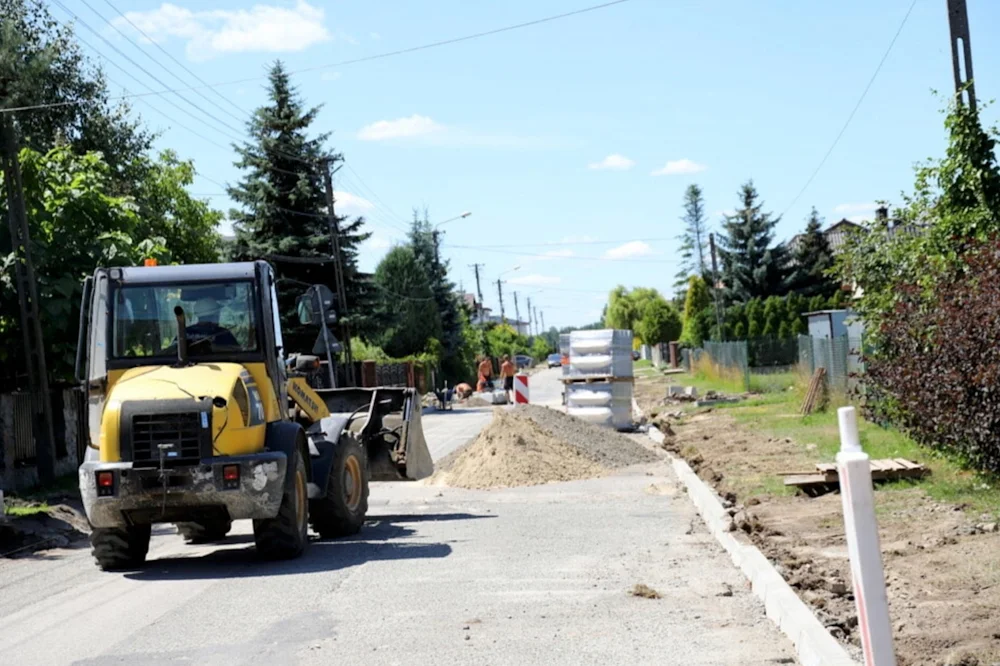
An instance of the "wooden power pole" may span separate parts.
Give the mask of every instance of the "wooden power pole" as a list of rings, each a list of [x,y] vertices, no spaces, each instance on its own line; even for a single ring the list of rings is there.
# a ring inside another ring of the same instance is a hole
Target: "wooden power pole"
[[[344,355],[346,370],[345,374],[349,386],[356,386],[356,382],[351,347],[351,337],[349,323],[347,322],[348,306],[339,234],[339,225],[335,212],[335,201],[331,175],[336,172],[330,170],[330,159],[325,162],[324,176],[328,213],[329,231],[331,238],[331,247],[334,263],[335,283],[337,299],[339,304],[341,329],[343,333]]]
[[[26,215],[18,156],[16,131],[12,115],[0,113],[0,167],[3,171],[8,207],[11,242],[14,255],[15,280],[18,297],[26,366],[32,400],[32,431],[36,448],[36,463],[40,481],[44,484],[51,484],[55,478],[55,462],[54,433],[43,336],[39,316],[37,286],[31,252],[31,244]]]
[[[501,314],[501,319],[502,323],[506,324],[505,312],[504,309],[502,289],[502,281],[499,277],[496,282],[498,291],[499,302]]]
[[[718,283],[719,279],[718,275],[716,246],[714,239],[714,233],[710,233],[709,236],[712,267],[712,291],[716,317],[718,336],[720,341],[724,341],[725,337],[722,325],[722,321],[719,301],[718,296]]]

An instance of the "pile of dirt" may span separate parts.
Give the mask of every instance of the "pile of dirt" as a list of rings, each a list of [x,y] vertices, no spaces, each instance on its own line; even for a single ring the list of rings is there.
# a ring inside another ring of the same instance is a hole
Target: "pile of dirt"
[[[9,497],[5,499],[6,508],[15,513],[0,517],[0,557],[18,557],[27,555],[38,550],[65,547],[88,537],[90,529],[82,508],[78,501],[68,500],[64,503],[39,504],[38,502],[21,500]]]
[[[638,443],[613,431],[589,424],[549,409],[528,405],[514,410],[496,409],[492,421],[473,442],[440,461],[437,472],[431,479],[431,484],[478,489],[503,488],[598,477],[615,468],[658,460],[658,456]]]

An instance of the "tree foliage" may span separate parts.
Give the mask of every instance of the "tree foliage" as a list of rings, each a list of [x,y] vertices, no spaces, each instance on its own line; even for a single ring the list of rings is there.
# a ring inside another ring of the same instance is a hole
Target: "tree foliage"
[[[680,340],[682,345],[692,347],[699,347],[708,337],[714,321],[713,305],[710,292],[704,279],[699,276],[691,276],[689,280],[689,284],[686,296],[683,317],[683,325]]]
[[[141,265],[143,258],[151,257],[165,263],[173,259],[164,246],[164,238],[143,238],[144,224],[130,198],[111,195],[113,176],[99,154],[75,155],[67,146],[42,153],[26,148],[20,154],[25,203],[37,280],[41,320],[46,347],[49,372],[53,379],[67,381],[72,375],[76,344],[82,281],[99,266]],[[14,274],[14,257],[8,234],[0,234],[0,365],[20,365],[22,348]],[[6,220],[6,192],[0,180],[0,212]]]
[[[792,254],[792,273],[790,279],[790,286],[793,291],[806,296],[821,295],[830,298],[840,287],[840,280],[831,274],[835,266],[834,255],[822,230],[822,220],[814,206],[811,211],[806,227]]]
[[[786,248],[780,244],[774,244],[774,229],[779,219],[764,211],[752,179],[742,186],[739,194],[740,205],[732,215],[726,215],[723,225],[724,233],[718,240],[720,258],[722,265],[722,279],[725,284],[727,301],[744,302],[753,298],[766,298],[772,295],[782,295],[788,292],[788,258]]]
[[[697,184],[691,184],[686,190],[684,196],[684,214],[681,219],[684,225],[683,233],[678,237],[682,262],[680,270],[676,276],[675,287],[680,290],[686,287],[691,276],[698,276],[704,278],[709,274],[708,265],[708,225],[705,212],[705,205],[701,189]]]
[[[623,286],[618,286],[609,293],[609,297],[604,318],[604,326],[608,328],[631,330],[635,330],[637,323],[641,319],[646,303],[651,300],[663,298],[656,289],[640,287],[635,288],[630,291]]]
[[[968,242],[960,260],[935,276],[935,288],[930,294],[919,284],[898,285],[895,306],[881,315],[877,332],[878,352],[865,358],[867,407],[880,419],[888,419],[906,429],[919,442],[959,456],[980,469],[1000,474],[1000,347],[995,343],[1000,337],[1000,244],[994,240],[987,242]]]
[[[644,344],[653,345],[674,341],[681,335],[682,321],[675,308],[662,297],[647,299],[642,306],[642,314],[636,325],[636,333]]]
[[[98,151],[109,166],[106,185],[112,194],[133,194],[132,187],[144,178],[144,163],[135,159],[149,151],[153,138],[125,102],[111,102],[104,73],[89,63],[75,39],[72,27],[64,26],[52,16],[45,4],[34,0],[0,0],[0,99],[5,107],[48,104],[52,106],[16,115],[21,140],[24,146],[43,154],[58,145],[68,145],[77,156]]]
[[[380,305],[380,318],[385,324],[379,339],[380,346],[392,357],[403,357],[426,351],[431,340],[437,341],[441,336],[441,320],[435,301],[432,286],[424,267],[410,246],[399,246],[389,251],[378,265],[374,276],[375,284],[385,296]]]
[[[320,107],[305,108],[283,65],[279,60],[269,71],[268,104],[257,109],[247,125],[250,141],[236,148],[240,159],[235,164],[245,172],[242,181],[228,189],[229,196],[242,207],[229,213],[237,236],[231,253],[236,260],[269,259],[283,282],[279,291],[282,320],[290,350],[311,344],[316,332],[303,329],[293,316],[295,299],[304,289],[303,284],[324,284],[336,293],[332,230],[329,220],[323,176],[327,161],[341,158],[326,147],[329,132],[310,138],[308,131],[320,111]],[[337,304],[341,322],[350,324],[352,333],[371,338],[378,327],[371,315],[375,298],[370,276],[359,271],[357,262],[358,246],[371,235],[363,230],[365,219],[338,216],[340,259],[343,267],[347,304]],[[312,262],[297,262],[293,259],[308,260]]]

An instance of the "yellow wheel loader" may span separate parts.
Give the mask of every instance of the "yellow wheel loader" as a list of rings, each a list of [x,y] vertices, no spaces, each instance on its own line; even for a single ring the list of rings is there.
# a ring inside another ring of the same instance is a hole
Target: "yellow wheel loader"
[[[76,370],[88,393],[90,441],[78,474],[83,501],[92,529],[92,550],[99,566],[106,570],[136,568],[145,561],[153,523],[174,523],[189,542],[203,542],[223,539],[234,520],[252,519],[256,549],[264,558],[292,558],[301,555],[309,544],[309,525],[323,539],[358,533],[366,517],[370,480],[419,479],[431,474],[434,468],[421,430],[421,403],[413,388],[311,388],[321,365],[316,357],[290,354],[283,347],[274,272],[266,262],[213,265],[153,266],[100,269],[85,282]]]

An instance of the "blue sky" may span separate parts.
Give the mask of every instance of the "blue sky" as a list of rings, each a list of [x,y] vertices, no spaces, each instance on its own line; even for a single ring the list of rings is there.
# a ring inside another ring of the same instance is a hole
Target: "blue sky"
[[[852,123],[814,182],[793,206],[793,201],[843,125],[911,4],[911,0],[808,2],[785,0],[634,0],[593,12],[462,43],[361,64],[334,66],[328,64],[474,33],[584,7],[598,0],[475,3],[446,0],[360,2],[305,0],[176,0],[172,3],[110,0],[162,47],[208,83],[256,79],[216,89],[246,111],[263,102],[266,68],[278,57],[296,74],[292,77],[307,103],[324,105],[315,130],[333,132],[332,144],[349,162],[335,179],[342,211],[366,214],[375,233],[361,259],[368,270],[401,235],[414,207],[428,207],[433,222],[471,211],[471,218],[443,226],[443,255],[452,261],[454,279],[471,292],[476,284],[469,264],[481,262],[486,305],[496,306],[496,276],[506,271],[505,303],[511,315],[513,289],[545,313],[546,325],[584,324],[597,318],[608,290],[617,284],[655,287],[669,293],[676,272],[682,193],[692,181],[703,187],[712,227],[735,205],[738,186],[752,176],[769,210],[783,215],[778,237],[796,234],[813,204],[829,224],[843,218],[869,218],[876,199],[894,200],[911,185],[913,162],[943,153],[942,101],[930,89],[948,92],[952,84],[946,0],[918,0],[892,52]],[[238,180],[232,154],[179,127],[178,122],[226,146],[232,140],[210,118],[185,116],[159,97],[146,97],[134,107],[162,135],[158,143],[194,160],[203,177],[191,188],[225,210],[230,206],[218,184]],[[1000,91],[1000,45],[986,28],[1000,24],[1000,5],[989,0],[968,0],[977,92],[988,100]],[[188,74],[143,40],[139,49],[102,21],[118,16],[105,0],[62,0],[71,11],[167,84],[181,85],[146,54],[194,85]],[[79,35],[155,89],[162,88],[79,25]],[[106,66],[112,81],[143,90],[115,67]],[[231,125],[242,127],[243,118],[218,97]],[[184,95],[219,117],[222,111],[188,92]],[[68,21],[65,10],[53,6],[54,15]],[[130,35],[137,34],[119,18],[117,24]]]

